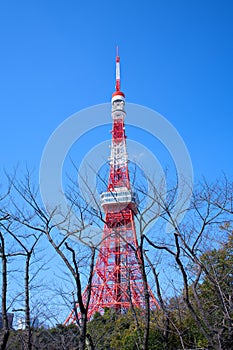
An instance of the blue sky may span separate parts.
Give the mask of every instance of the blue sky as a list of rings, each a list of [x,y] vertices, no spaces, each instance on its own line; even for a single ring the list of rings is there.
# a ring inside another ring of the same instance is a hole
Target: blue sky
[[[147,106],[159,112],[171,122],[182,136],[189,150],[192,159],[196,180],[203,175],[211,179],[217,177],[223,171],[231,177],[233,169],[231,158],[233,103],[233,42],[232,1],[224,0],[187,1],[183,0],[147,1],[65,1],[15,1],[1,1],[0,10],[1,52],[0,59],[0,96],[1,136],[0,140],[1,168],[10,169],[18,164],[23,167],[27,161],[28,166],[37,169],[43,149],[50,135],[60,123],[75,112],[93,105],[109,101],[114,87],[114,70],[115,48],[118,44],[120,48],[122,75],[122,89],[126,95],[127,101]]]

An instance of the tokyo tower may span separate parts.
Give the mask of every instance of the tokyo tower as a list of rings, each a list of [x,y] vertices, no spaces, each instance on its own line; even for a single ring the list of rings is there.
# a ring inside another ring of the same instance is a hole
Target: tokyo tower
[[[134,217],[137,213],[137,204],[136,195],[132,189],[130,183],[128,164],[128,158],[126,146],[126,138],[124,122],[126,116],[125,107],[125,96],[120,87],[120,58],[117,51],[116,60],[116,81],[115,92],[113,92],[111,101],[112,107],[112,130],[111,151],[109,164],[110,168],[107,190],[100,195],[100,202],[105,214],[104,226],[98,254],[93,274],[91,290],[91,296],[88,311],[88,320],[97,312],[103,313],[105,307],[111,308],[120,313],[125,311],[133,307],[143,309],[145,305],[144,298],[144,288],[142,276],[141,261],[135,227]],[[154,309],[158,304],[153,294],[148,286],[150,297],[150,306]],[[73,310],[64,323],[75,322],[75,312]],[[87,287],[83,294],[83,298],[86,298]]]

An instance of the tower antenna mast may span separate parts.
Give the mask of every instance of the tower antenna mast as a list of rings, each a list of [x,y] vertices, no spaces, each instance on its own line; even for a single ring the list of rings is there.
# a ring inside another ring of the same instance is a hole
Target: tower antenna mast
[[[116,87],[115,85],[116,91],[120,91],[120,62],[119,49],[117,45],[116,50]]]

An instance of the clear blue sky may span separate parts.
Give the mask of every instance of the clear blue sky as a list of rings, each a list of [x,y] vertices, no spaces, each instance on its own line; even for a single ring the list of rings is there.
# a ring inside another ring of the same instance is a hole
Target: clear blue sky
[[[0,3],[0,49],[0,100],[1,134],[0,140],[1,168],[10,169],[18,163],[24,167],[26,161],[30,167],[38,168],[42,152],[47,140],[56,127],[69,116],[83,108],[109,101],[114,87],[114,72],[115,46],[119,44],[122,66],[122,88],[126,95],[127,101],[150,107],[165,116],[176,128],[183,138],[189,150],[192,159],[196,180],[203,175],[213,178],[224,171],[231,177],[233,170],[232,158],[233,94],[233,2],[229,0],[192,0],[106,1],[80,1],[76,0],[62,1],[49,0],[31,1],[7,0]]]

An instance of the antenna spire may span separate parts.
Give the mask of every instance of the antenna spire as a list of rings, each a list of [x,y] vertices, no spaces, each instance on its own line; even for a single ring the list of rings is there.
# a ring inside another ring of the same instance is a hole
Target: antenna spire
[[[119,49],[117,45],[116,50],[116,79],[115,90],[112,94],[112,103],[116,100],[120,100],[124,101],[125,96],[123,92],[121,92],[120,79],[120,62]]]
[[[120,91],[120,62],[119,49],[117,45],[116,50],[116,88],[115,86],[116,90],[116,91]]]

